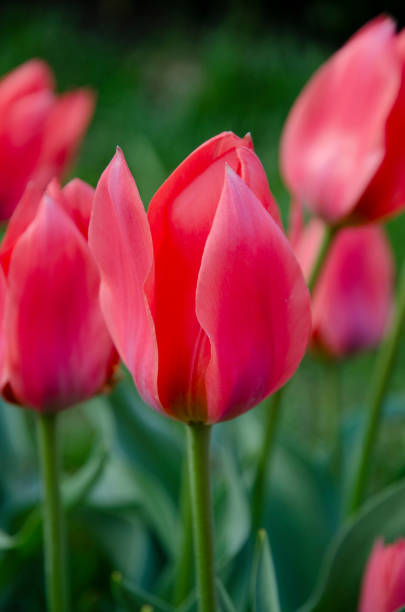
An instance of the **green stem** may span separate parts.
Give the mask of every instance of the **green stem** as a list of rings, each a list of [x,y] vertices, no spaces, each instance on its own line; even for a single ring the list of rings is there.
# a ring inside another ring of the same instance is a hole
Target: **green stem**
[[[67,612],[67,591],[66,580],[64,535],[62,509],[59,486],[60,466],[60,460],[57,439],[57,413],[37,413],[37,419],[38,437],[43,488],[43,513],[44,535],[45,573],[48,607],[49,612]]]
[[[324,264],[327,254],[329,251],[332,242],[337,230],[337,228],[333,226],[326,225],[321,246],[318,252],[316,260],[312,269],[311,274],[308,281],[308,289],[312,294],[315,287]]]
[[[385,396],[388,388],[399,347],[401,335],[405,321],[405,262],[403,263],[399,279],[396,306],[393,322],[389,333],[377,356],[374,373],[371,382],[371,392],[366,419],[366,423],[355,466],[353,483],[349,495],[349,501],[347,511],[350,516],[359,508],[363,500],[368,478],[373,449],[377,435]]]
[[[183,603],[191,589],[192,579],[192,562],[193,554],[192,531],[192,523],[190,494],[188,462],[184,460],[181,486],[180,503],[183,529],[180,547],[180,551],[177,562],[173,595],[173,602],[176,607]]]
[[[252,523],[255,533],[260,526],[260,522],[262,519],[264,500],[265,486],[270,468],[271,459],[274,442],[277,429],[280,418],[280,411],[283,387],[278,392],[268,398],[266,402],[266,417],[265,432],[253,487],[252,496]]]
[[[340,388],[339,365],[336,360],[325,360],[324,365],[324,372],[322,381],[323,391],[319,419],[321,422],[323,417],[325,425],[324,429],[325,437],[328,441],[328,447],[332,449],[331,460],[331,469],[339,482],[341,476],[343,456],[341,429],[341,397]]]
[[[210,439],[211,427],[198,423],[191,423],[187,425],[188,439],[188,457],[190,481],[190,487],[192,514],[194,533],[194,547],[195,551],[199,612],[216,612],[213,539],[213,526],[210,472]]]

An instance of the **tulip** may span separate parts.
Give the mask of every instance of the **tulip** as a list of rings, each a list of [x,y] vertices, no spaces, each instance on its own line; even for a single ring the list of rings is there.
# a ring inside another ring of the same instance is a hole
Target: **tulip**
[[[315,73],[296,101],[288,117],[282,137],[281,150],[281,170],[291,193],[314,213],[330,224],[375,221],[400,212],[405,207],[405,149],[403,145],[405,137],[405,30],[395,34],[395,24],[389,17],[380,17],[370,22],[357,33]]]
[[[288,242],[279,226],[278,210],[269,190],[264,171],[253,150],[250,138],[241,139],[230,133],[223,133],[200,146],[173,173],[154,195],[146,217],[135,183],[119,149],[97,185],[89,234],[89,243],[101,272],[101,304],[111,334],[122,359],[129,369],[144,400],[155,409],[181,421],[211,424],[233,418],[249,409],[280,387],[291,377],[303,357],[310,329],[309,296],[299,267]]]
[[[21,197],[29,180],[35,180],[43,189],[54,176],[60,177],[66,170],[73,158],[83,137],[94,109],[94,94],[86,89],[80,89],[58,96],[54,92],[54,80],[49,68],[45,62],[38,60],[30,60],[8,74],[0,82],[0,220],[5,220],[10,217]]]
[[[372,347],[380,343],[384,336],[393,306],[393,288],[394,264],[392,251],[383,229],[375,224],[364,227],[346,228],[338,231],[327,255],[312,297],[312,346],[330,356],[340,358]],[[320,247],[325,227],[320,220],[314,219],[297,234],[297,227],[294,231],[293,246],[306,278],[309,277]]]
[[[29,185],[10,222],[0,249],[0,384],[4,398],[41,412],[54,412],[86,399],[98,392],[110,379],[116,355],[101,312],[98,299],[100,278],[87,243],[87,231],[94,192],[92,188],[80,180],[73,180],[61,191],[56,182],[51,183],[44,195],[36,185]]]
[[[385,546],[382,540],[377,541],[374,546],[366,567],[363,578],[359,608],[359,612],[395,612],[405,605],[405,539],[399,539],[395,543]]]

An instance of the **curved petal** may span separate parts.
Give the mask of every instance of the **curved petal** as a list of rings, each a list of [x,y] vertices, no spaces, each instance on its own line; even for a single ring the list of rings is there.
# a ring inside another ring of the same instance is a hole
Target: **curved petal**
[[[287,239],[272,218],[247,186],[232,170],[228,168],[223,190],[212,227],[205,248],[198,280],[196,299],[197,317],[210,342],[211,357],[206,374],[206,389],[208,404],[208,422],[212,423],[232,418],[247,410],[284,384],[293,374],[304,355],[311,328],[309,295],[300,269]]]
[[[230,132],[224,132],[200,146],[177,168],[156,193],[151,202],[148,213],[155,254],[155,277],[154,316],[159,355],[158,389],[162,405],[169,408],[174,406],[174,412],[183,420],[196,414],[196,401],[200,405],[198,409],[204,411],[204,401],[200,402],[189,394],[195,385],[190,382],[194,374],[196,354],[201,355],[201,329],[195,314],[195,296],[199,269],[204,248],[216,210],[222,189],[225,163],[254,183],[256,189],[266,194],[266,206],[272,207],[273,203],[263,168],[250,154],[252,145],[249,134],[242,140]]]
[[[369,348],[381,341],[387,326],[393,302],[393,288],[394,266],[391,248],[382,228],[378,226],[344,229],[336,236],[317,285],[313,300],[313,327],[314,341],[332,355],[338,357]]]
[[[382,219],[400,212],[405,209],[405,149],[404,145],[405,139],[405,29],[397,37],[396,41],[402,66],[402,78],[399,92],[386,126],[386,152],[383,162],[356,207],[355,214],[361,220],[371,221]]]
[[[23,194],[28,181],[31,179],[41,154],[45,125],[54,100],[52,95],[48,90],[26,96],[12,105],[7,113],[2,117],[3,121],[0,126],[0,219],[7,219],[12,213]],[[46,182],[42,181],[40,187],[45,187]]]
[[[52,73],[48,65],[43,61],[36,59],[31,59],[4,76],[0,81],[0,124],[3,119],[5,113],[10,105],[24,97],[45,90],[52,91],[54,87],[54,81]]]
[[[54,176],[61,176],[66,170],[76,153],[94,112],[95,96],[89,89],[80,89],[58,97],[49,115],[45,129],[43,148],[36,172],[36,179],[46,182]]]
[[[393,612],[400,609],[405,603],[405,539],[400,539],[392,544],[385,546],[383,540],[377,540],[370,555],[363,577],[359,608],[359,612]]]
[[[111,373],[113,346],[103,319],[98,299],[99,275],[85,240],[61,206],[45,194],[34,220],[15,245],[10,262],[4,323],[6,350],[6,364],[8,383],[15,397],[23,404],[41,411],[59,410],[89,397],[101,389]]]
[[[4,318],[6,298],[6,281],[4,273],[2,268],[0,265],[0,388],[2,388],[5,383],[6,376],[5,367],[5,345],[4,322]]]
[[[398,94],[401,76],[401,66],[396,49],[394,22],[388,18],[378,18],[365,26],[339,51],[319,69],[298,98],[287,120],[282,139],[281,150],[281,167],[286,182],[293,194],[307,205],[311,210],[330,222],[335,222],[350,213],[383,160],[385,152],[385,124]]]
[[[100,296],[102,308],[110,333],[122,359],[132,374],[139,391],[146,402],[157,410],[161,410],[157,389],[157,375],[158,361],[154,326],[146,293],[146,284],[153,284],[153,247],[146,215],[134,180],[127,166],[122,152],[118,149],[114,157],[102,175],[96,189],[93,211],[89,228],[89,244],[101,274],[101,285]]]
[[[62,190],[63,197],[66,204],[66,208],[77,226],[87,240],[88,230],[95,192],[94,188],[89,185],[85,182],[79,179],[75,178],[68,183]]]

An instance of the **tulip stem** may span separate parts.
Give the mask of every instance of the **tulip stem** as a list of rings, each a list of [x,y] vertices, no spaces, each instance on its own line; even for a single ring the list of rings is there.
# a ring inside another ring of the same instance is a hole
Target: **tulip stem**
[[[188,461],[185,456],[183,468],[180,497],[180,503],[182,523],[183,527],[179,554],[177,562],[173,595],[173,602],[174,606],[180,606],[185,600],[191,589],[193,568],[192,563],[193,553],[191,508]]]
[[[37,421],[38,437],[43,488],[43,515],[44,537],[45,573],[48,607],[49,612],[67,612],[67,592],[65,562],[64,530],[63,525],[62,507],[59,487],[60,465],[60,457],[57,436],[57,413],[37,413]]]
[[[188,455],[191,503],[194,535],[194,548],[196,564],[197,586],[199,612],[216,612],[216,606],[214,563],[213,526],[212,505],[210,475],[210,441],[211,427],[200,423],[191,423],[187,425],[188,445]]]
[[[280,418],[281,410],[283,387],[278,392],[268,398],[265,404],[266,412],[265,431],[252,492],[252,524],[255,533],[260,526],[260,522],[262,518],[264,501],[265,487],[270,468],[272,452],[274,448],[274,442]]]
[[[362,503],[367,484],[373,449],[377,436],[384,400],[392,374],[393,368],[400,344],[401,335],[405,322],[405,261],[400,274],[398,286],[395,312],[391,328],[385,341],[378,353],[375,366],[374,374],[371,380],[371,393],[366,416],[366,422],[355,466],[353,483],[350,491],[347,511],[348,515],[355,513]]]
[[[328,253],[336,232],[337,231],[337,227],[329,225],[326,225],[325,230],[323,237],[322,243],[308,281],[308,288],[311,294],[313,292],[324,264],[326,257]]]

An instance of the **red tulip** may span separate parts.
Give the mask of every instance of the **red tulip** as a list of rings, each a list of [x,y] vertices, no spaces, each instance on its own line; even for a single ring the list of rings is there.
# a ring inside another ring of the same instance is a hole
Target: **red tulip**
[[[101,271],[101,301],[106,320],[121,357],[128,367],[143,398],[154,408],[182,421],[212,423],[230,419],[249,409],[282,385],[292,376],[304,353],[310,329],[309,297],[300,269],[286,238],[278,224],[278,210],[270,193],[264,171],[253,150],[250,138],[241,139],[230,133],[223,133],[200,146],[180,165],[155,194],[146,217],[135,183],[119,149],[97,185],[88,241]]]
[[[339,231],[333,242],[316,285],[312,301],[312,320],[313,324],[312,345],[332,356],[339,357],[370,348],[379,343],[382,339],[386,330],[393,301],[393,287],[394,265],[392,251],[383,229],[375,224],[364,227],[347,228]],[[309,277],[322,241],[325,225],[319,220],[312,220],[300,233],[296,226],[293,246],[305,276]]]
[[[405,205],[405,149],[403,145],[405,138],[405,30],[396,36],[394,23],[390,18],[380,17],[370,22],[356,34],[328,61],[316,73],[299,96],[288,117],[283,134],[281,148],[281,168],[286,182],[292,194],[313,212],[332,224],[344,221],[372,221],[386,217],[402,210]]]
[[[94,96],[89,90],[81,89],[59,96],[55,96],[53,77],[48,66],[40,60],[31,60],[8,74],[0,82],[0,220],[8,219],[19,201],[29,180],[34,179],[44,188],[54,176],[60,176],[66,169],[72,159],[85,132],[94,109]]]
[[[117,357],[102,316],[98,298],[100,281],[98,271],[87,244],[87,230],[94,193],[91,187],[79,180],[73,180],[61,191],[56,182],[52,182],[45,194],[30,183],[11,220],[0,249],[0,384],[4,398],[39,411],[56,411],[88,398],[97,392],[109,381]]]
[[[395,612],[405,605],[405,539],[399,539],[395,543],[385,546],[382,540],[377,541],[369,558],[363,578],[360,602],[359,608],[359,612]]]

